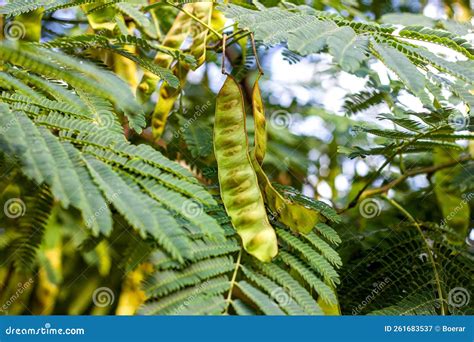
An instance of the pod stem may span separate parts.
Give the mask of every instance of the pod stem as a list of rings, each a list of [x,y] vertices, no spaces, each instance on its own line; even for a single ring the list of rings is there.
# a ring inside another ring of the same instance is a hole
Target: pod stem
[[[252,47],[255,57],[257,68],[260,74],[263,75],[264,73],[263,69],[261,66],[258,55],[255,42],[254,36],[253,32],[251,33],[250,34],[250,38]]]
[[[225,34],[223,34],[222,39],[222,55],[221,70],[222,74],[229,76],[231,75],[225,70],[226,48],[226,45],[227,35]]]

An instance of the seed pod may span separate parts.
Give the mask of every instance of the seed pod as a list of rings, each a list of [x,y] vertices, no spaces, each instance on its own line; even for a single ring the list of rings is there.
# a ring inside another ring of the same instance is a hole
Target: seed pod
[[[261,94],[258,82],[260,77],[260,74],[256,80],[253,88],[252,97],[252,103],[254,122],[255,131],[254,136],[255,137],[254,144],[255,145],[254,154],[257,162],[261,165],[263,161],[265,155],[267,144],[266,124],[264,108],[261,96]]]
[[[179,49],[189,33],[190,26],[186,23],[193,19],[183,12],[179,12],[171,27],[165,37],[163,41],[162,45],[171,49]],[[151,72],[146,70],[137,89],[137,96],[142,103],[147,102],[150,97],[154,92],[159,81],[159,77]],[[158,52],[155,57],[154,62],[157,65],[164,68],[170,68],[174,58],[168,54]]]
[[[223,12],[217,9],[216,2],[213,8],[211,19],[211,23],[210,23],[212,28],[217,31],[222,31],[225,26],[227,19],[223,13]]]
[[[159,90],[159,98],[152,116],[152,130],[154,138],[160,138],[164,130],[168,116],[173,107],[176,100],[180,93],[180,89],[175,89],[164,83]],[[208,29],[190,18],[185,24],[187,27],[186,32],[188,32],[192,39],[192,44],[189,51],[196,61],[196,68],[205,63],[206,49],[206,40],[208,33]],[[203,22],[210,24],[212,11],[212,2],[186,4],[185,8]],[[173,68],[174,75],[180,79],[181,88],[184,87],[189,70],[187,66],[177,63]]]
[[[258,180],[252,165],[248,149],[248,141],[246,133],[245,114],[242,92],[240,87],[233,77],[228,76],[217,97],[214,131],[214,147],[218,168],[218,175],[222,199],[227,212],[231,219],[233,225],[241,238],[246,251],[262,261],[269,261],[276,255],[278,250],[276,234],[268,219],[265,208],[263,198],[258,185]]]
[[[319,221],[319,214],[315,211],[307,208],[297,203],[295,203],[285,198],[274,188],[260,165],[253,157],[253,165],[258,178],[259,185],[264,196],[266,204],[278,219],[284,224],[294,231],[297,231],[305,234],[311,231]]]
[[[254,143],[255,145],[252,156],[252,163],[258,178],[259,185],[264,196],[266,203],[270,209],[280,221],[294,231],[305,233],[310,232],[319,221],[319,214],[315,211],[307,208],[297,203],[292,202],[281,195],[272,185],[261,166],[265,154],[267,143],[266,123],[265,118],[264,108],[258,83],[259,76],[253,89],[252,98],[254,125]]]

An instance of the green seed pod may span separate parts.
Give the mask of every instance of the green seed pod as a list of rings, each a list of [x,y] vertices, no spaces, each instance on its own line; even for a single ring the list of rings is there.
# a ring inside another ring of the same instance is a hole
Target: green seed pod
[[[176,100],[180,93],[180,89],[175,89],[164,83],[160,89],[157,103],[152,116],[152,130],[154,138],[160,138],[164,131],[168,116],[172,109]],[[206,46],[208,31],[206,27],[194,21],[189,16],[187,21],[182,23],[187,27],[184,31],[188,32],[192,39],[192,44],[189,51],[196,61],[196,68],[205,63],[206,51]],[[186,4],[185,9],[190,12],[203,22],[209,25],[211,21],[212,10],[213,10],[212,2],[194,3]],[[189,68],[183,64],[182,68],[178,62],[173,68],[174,75],[180,79],[180,88],[184,87]]]
[[[265,155],[267,144],[266,124],[264,108],[261,96],[261,94],[258,82],[260,77],[260,74],[256,80],[253,88],[252,97],[252,104],[254,121],[255,131],[254,136],[255,134],[255,145],[254,154],[257,161],[261,166]]]
[[[259,189],[257,177],[252,165],[248,149],[248,141],[246,132],[245,113],[242,92],[240,86],[232,77],[228,76],[217,97],[214,131],[214,147],[218,168],[218,175],[222,199],[227,212],[231,219],[233,225],[241,238],[246,251],[262,261],[270,261],[278,252],[277,240],[275,232],[268,220],[262,195]]]
[[[255,130],[254,137],[255,145],[252,156],[252,163],[258,178],[259,185],[264,196],[266,203],[270,209],[280,221],[291,229],[305,234],[311,231],[319,221],[319,214],[315,211],[293,202],[283,197],[272,185],[261,166],[265,154],[267,143],[266,125],[264,108],[258,83],[259,75],[253,89],[252,97],[253,113]]]
[[[163,41],[162,45],[171,49],[179,49],[186,38],[189,34],[190,25],[187,23],[192,19],[183,12],[179,12],[171,27],[165,37]],[[146,69],[139,85],[137,88],[137,96],[142,103],[146,102],[154,92],[159,81],[159,77]],[[167,54],[158,51],[153,62],[157,65],[164,68],[170,68],[173,61],[173,57]]]
[[[319,214],[315,211],[293,202],[283,197],[272,185],[261,166],[253,156],[253,165],[258,178],[259,185],[264,196],[266,204],[278,219],[292,230],[305,234],[311,231],[319,221]]]

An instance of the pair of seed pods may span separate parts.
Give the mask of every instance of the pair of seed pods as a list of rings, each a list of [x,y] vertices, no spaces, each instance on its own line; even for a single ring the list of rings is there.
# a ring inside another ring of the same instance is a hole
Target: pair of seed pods
[[[159,97],[154,111],[152,115],[152,131],[155,139],[160,138],[164,131],[168,116],[173,108],[174,104],[186,82],[186,78],[190,68],[177,63],[172,69],[174,74],[180,81],[180,85],[179,89],[175,89],[166,84],[162,85],[159,92]],[[188,17],[188,19],[184,24],[188,27],[184,31],[188,33],[192,39],[192,44],[190,47],[190,54],[196,59],[196,68],[200,66],[205,62],[207,37],[208,33],[208,29],[200,24],[195,23],[195,21]],[[213,2],[200,2],[194,3],[186,4],[192,12],[195,17],[210,26],[213,9]]]
[[[184,12],[179,12],[171,27],[163,40],[163,46],[171,50],[179,50],[187,38],[191,38],[192,42],[189,51],[196,61],[196,68],[205,63],[208,28],[197,22],[187,14],[190,13],[196,18],[207,25],[211,25],[211,21],[215,11],[212,2],[197,2],[195,3],[188,3],[183,6]],[[172,65],[174,58],[170,55],[160,52],[155,57],[154,64],[162,68],[171,69],[173,73],[180,81],[180,86],[177,90],[165,83],[159,88],[158,99],[151,119],[153,137],[156,139],[160,138],[163,133],[169,115],[180,93],[180,89],[184,87],[189,70],[189,66],[178,61],[173,67]],[[151,95],[156,89],[159,78],[151,72],[145,72],[137,91],[137,95],[143,103],[148,101]]]
[[[278,251],[277,236],[268,219],[265,205],[279,218],[277,219],[294,231],[302,233],[309,233],[319,221],[318,213],[283,197],[272,185],[261,166],[265,155],[267,141],[265,113],[257,78],[252,93],[252,103],[255,128],[255,145],[252,151],[249,151],[243,95],[240,84],[229,74],[217,97],[214,130],[214,149],[218,167],[218,175],[222,200],[234,227],[241,238],[245,250],[258,259],[265,262],[271,261]]]

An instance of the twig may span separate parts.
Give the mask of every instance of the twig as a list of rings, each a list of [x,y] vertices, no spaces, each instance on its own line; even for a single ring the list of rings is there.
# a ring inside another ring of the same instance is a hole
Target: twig
[[[194,20],[199,23],[205,27],[214,34],[221,40],[223,36],[209,25],[201,20],[191,13],[183,8],[184,7],[179,6],[168,1],[165,1],[166,4],[176,8],[180,11],[181,11],[190,17]],[[145,9],[146,11],[160,4],[161,3],[157,3],[146,7]]]
[[[226,71],[225,69],[225,65],[226,49],[226,34],[224,34],[222,40],[222,48],[223,50],[222,55],[221,70],[222,74],[229,75]]]
[[[401,153],[408,147],[412,144],[426,136],[440,130],[445,127],[441,126],[431,131],[425,132],[418,135],[412,139],[406,141],[397,147],[396,147],[394,151],[377,170],[370,178],[368,182],[359,191],[355,197],[349,204],[346,208],[340,210],[339,212],[344,212],[356,206],[361,196],[378,176],[379,176],[383,169],[395,158],[397,154]]]
[[[258,55],[256,47],[253,33],[250,33],[251,41],[252,48],[254,53],[257,67],[261,75],[265,74],[264,73],[259,61]]]
[[[242,35],[234,39],[232,39],[232,41],[226,43],[226,46],[229,46],[237,42],[241,39],[251,34],[251,32],[249,31],[243,31],[243,30],[240,32],[244,32]],[[221,50],[222,44],[222,40],[219,40],[218,42],[212,45],[207,46],[206,49],[211,50],[215,50],[216,52],[220,52]],[[234,34],[228,35],[227,40],[236,35]]]
[[[233,288],[235,284],[239,268],[240,268],[240,264],[242,255],[242,249],[240,249],[237,259],[235,268],[231,279],[229,291],[226,299],[225,315],[226,313],[227,315],[230,304],[232,301],[232,296]]]
[[[453,161],[437,165],[429,166],[430,167],[417,168],[409,170],[398,178],[378,188],[366,190],[362,193],[359,199],[363,199],[371,196],[387,192],[389,190],[402,182],[408,178],[421,174],[431,174],[439,170],[451,167],[457,164],[472,160],[472,159],[469,155]]]
[[[88,20],[76,19],[69,19],[59,18],[51,16],[52,17],[47,18],[43,18],[42,20],[48,22],[58,22],[66,24],[83,24],[88,23]]]
[[[441,303],[441,314],[445,316],[445,307],[444,298],[441,286],[441,281],[436,263],[435,262],[430,245],[423,232],[419,224],[410,213],[397,202],[395,200],[391,199],[384,195],[380,196],[391,204],[403,214],[408,220],[414,224],[422,238],[431,264],[432,264],[434,275],[437,287],[438,296]]]
[[[227,37],[228,40],[232,39],[232,38],[241,33],[247,31],[243,29],[240,29],[236,31],[231,34]]]

